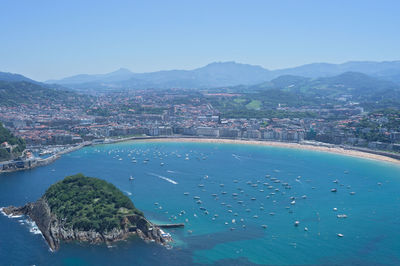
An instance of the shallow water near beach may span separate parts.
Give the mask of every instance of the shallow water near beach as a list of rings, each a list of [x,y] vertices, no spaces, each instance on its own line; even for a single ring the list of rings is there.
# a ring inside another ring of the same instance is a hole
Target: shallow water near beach
[[[158,223],[185,223],[185,228],[167,230],[175,240],[174,247],[169,249],[135,238],[109,246],[72,243],[63,243],[59,251],[51,253],[43,238],[24,217],[10,218],[0,214],[0,265],[185,265],[192,264],[251,265],[255,264],[280,265],[400,265],[400,192],[400,167],[394,164],[321,152],[251,145],[233,144],[163,142],[126,142],[117,144],[88,147],[63,156],[53,164],[28,171],[0,175],[0,206],[19,206],[38,199],[50,185],[68,175],[79,173],[104,179],[112,183],[132,199],[135,205],[151,220]],[[331,192],[334,187],[338,192]],[[347,218],[338,217],[345,214]]]

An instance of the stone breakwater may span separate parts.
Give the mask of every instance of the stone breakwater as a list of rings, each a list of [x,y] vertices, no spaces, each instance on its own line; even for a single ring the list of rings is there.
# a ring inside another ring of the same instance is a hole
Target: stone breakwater
[[[135,234],[145,241],[155,242],[161,245],[168,246],[172,239],[169,235],[163,233],[161,229],[147,220],[143,216],[135,215],[126,216],[121,222],[121,226],[110,231],[101,233],[93,230],[83,231],[64,227],[64,222],[56,217],[51,211],[46,199],[43,197],[34,203],[29,203],[21,207],[16,207],[12,206],[2,208],[2,212],[9,216],[23,215],[27,216],[35,222],[49,246],[51,250],[55,251],[59,249],[61,241],[72,241],[87,242],[92,244],[105,243],[109,244],[110,243],[126,239]]]

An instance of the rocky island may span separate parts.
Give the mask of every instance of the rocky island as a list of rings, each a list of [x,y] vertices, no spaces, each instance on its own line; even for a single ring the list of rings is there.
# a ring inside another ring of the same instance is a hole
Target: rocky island
[[[148,221],[144,216],[142,212],[135,207],[131,200],[112,184],[100,179],[77,174],[66,178],[50,186],[43,196],[34,203],[29,203],[22,207],[16,207],[12,206],[3,208],[2,211],[8,215],[23,215],[27,216],[34,221],[52,250],[59,249],[61,241],[74,241],[94,243],[111,243],[117,241],[126,239],[132,235],[136,235],[144,240],[158,243],[162,245],[168,245],[172,240],[169,234],[166,234],[157,226]]]

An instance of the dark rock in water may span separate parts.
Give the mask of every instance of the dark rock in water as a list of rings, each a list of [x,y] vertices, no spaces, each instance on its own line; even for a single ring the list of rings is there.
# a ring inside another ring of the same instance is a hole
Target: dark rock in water
[[[58,250],[60,246],[60,241],[71,241],[88,242],[93,244],[100,243],[109,243],[126,239],[135,234],[144,240],[154,242],[163,245],[168,245],[172,240],[169,234],[165,234],[159,227],[151,223],[141,213],[130,213],[121,218],[120,224],[111,229],[102,231],[89,228],[85,230],[68,225],[67,219],[58,217],[51,209],[46,194],[34,203],[28,203],[22,207],[16,207],[12,206],[3,208],[3,212],[8,215],[23,215],[27,216],[34,221],[52,250]]]

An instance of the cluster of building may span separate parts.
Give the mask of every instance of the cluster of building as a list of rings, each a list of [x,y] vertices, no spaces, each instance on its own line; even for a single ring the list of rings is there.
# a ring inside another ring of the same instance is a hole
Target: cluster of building
[[[60,105],[5,107],[0,107],[0,120],[15,134],[23,138],[29,146],[58,145],[67,145],[120,136],[170,136],[174,135],[216,138],[248,139],[291,142],[300,142],[306,140],[312,140],[334,144],[341,144],[393,151],[400,151],[400,129],[394,121],[400,121],[400,114],[368,114],[359,106],[347,103],[327,108],[323,106],[283,107],[279,105],[277,109],[290,112],[309,112],[315,115],[304,118],[225,118],[213,105],[209,93],[205,96],[198,92],[179,90],[172,90],[164,92],[148,90],[122,93],[112,93],[100,96],[88,106],[64,106]],[[212,97],[226,97],[226,95],[213,94]]]

